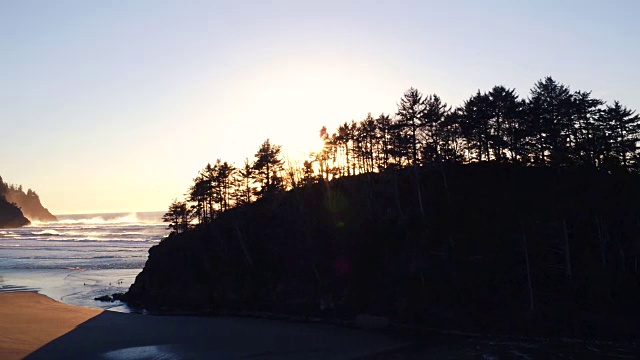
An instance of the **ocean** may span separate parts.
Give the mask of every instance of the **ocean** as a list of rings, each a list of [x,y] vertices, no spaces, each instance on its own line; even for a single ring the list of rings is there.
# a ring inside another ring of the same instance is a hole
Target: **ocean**
[[[90,214],[56,216],[59,222],[41,223],[35,222],[30,226],[14,229],[0,229],[0,292],[34,290],[64,303],[123,312],[132,311],[125,304],[95,301],[94,297],[127,291],[146,262],[149,248],[158,243],[168,234],[167,224],[162,222],[162,212],[142,212],[134,213]]]

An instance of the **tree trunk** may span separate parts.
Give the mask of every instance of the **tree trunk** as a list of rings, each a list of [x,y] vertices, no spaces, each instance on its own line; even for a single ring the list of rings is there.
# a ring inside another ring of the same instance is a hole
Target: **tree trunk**
[[[568,231],[566,221],[564,218],[562,222],[563,226],[564,243],[565,247],[565,260],[566,274],[566,278],[570,283],[572,280],[571,261],[570,252],[570,248]]]
[[[526,265],[527,279],[529,299],[529,307],[531,312],[534,313],[534,301],[533,288],[531,276],[530,263],[528,251],[527,239],[524,230],[521,225],[522,239]]]
[[[403,215],[402,208],[400,202],[399,195],[399,191],[397,181],[397,177],[395,173],[394,172],[391,176],[393,177],[394,193],[394,197],[399,215],[402,217]]]
[[[600,216],[596,216],[596,226],[599,240],[601,257],[601,262],[603,267],[606,267],[606,248],[608,241],[608,234],[607,234],[602,220]]]
[[[413,165],[414,171],[414,176],[416,184],[418,200],[419,200],[419,205],[421,214],[423,221],[425,218],[425,214],[422,200],[421,189],[420,181],[419,181],[417,169],[416,165],[415,164]]]
[[[236,224],[235,227],[237,232],[237,236],[242,248],[248,265],[251,266],[252,264],[252,260],[248,251],[246,247],[246,245],[243,239],[243,236],[239,228],[238,224]]]

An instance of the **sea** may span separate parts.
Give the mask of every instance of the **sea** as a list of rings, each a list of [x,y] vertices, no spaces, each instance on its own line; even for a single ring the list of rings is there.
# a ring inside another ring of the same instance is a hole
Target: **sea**
[[[125,312],[132,312],[130,308],[118,301],[112,302],[102,302],[93,300],[97,297],[120,292],[126,292],[144,266],[148,256],[148,250],[168,235],[167,224],[162,222],[163,212],[139,212],[133,213],[87,214],[57,216],[58,222],[34,222],[29,226],[12,229],[0,229],[0,292],[19,291],[36,291],[56,300],[69,304]]]

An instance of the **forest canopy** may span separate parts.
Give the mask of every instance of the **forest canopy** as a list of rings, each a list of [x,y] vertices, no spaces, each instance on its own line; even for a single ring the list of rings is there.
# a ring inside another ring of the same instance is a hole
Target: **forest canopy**
[[[369,113],[363,120],[342,123],[333,133],[323,126],[319,134],[324,143],[322,151],[312,154],[301,164],[283,160],[280,147],[267,140],[259,147],[252,161],[248,157],[240,168],[219,159],[213,164],[208,164],[199,172],[183,201],[175,200],[164,219],[175,232],[185,232],[193,222],[202,223],[211,222],[219,213],[286,190],[321,181],[328,181],[341,177],[408,167],[418,168],[432,164],[449,163],[498,162],[550,167],[587,167],[609,172],[638,172],[640,168],[640,115],[616,101],[608,103],[593,96],[590,91],[574,91],[549,76],[535,83],[526,98],[520,97],[515,90],[499,85],[485,92],[479,90],[457,107],[450,106],[436,94],[425,94],[414,88],[408,89],[399,99],[396,113],[374,116]]]

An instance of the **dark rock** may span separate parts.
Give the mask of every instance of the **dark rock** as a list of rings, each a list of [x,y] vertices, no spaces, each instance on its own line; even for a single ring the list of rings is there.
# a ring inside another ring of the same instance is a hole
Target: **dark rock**
[[[42,205],[39,197],[36,192],[29,189],[26,193],[19,188],[17,189],[9,187],[5,194],[5,196],[9,202],[15,203],[22,211],[25,217],[33,221],[37,221],[48,222],[57,221],[57,218],[53,215]]]
[[[99,297],[94,298],[94,300],[98,301],[107,302],[113,302],[114,300],[115,299],[111,297],[113,296],[108,295],[104,295]]]
[[[118,300],[119,301],[126,301],[127,297],[126,298],[126,293],[115,293],[110,296],[112,297],[114,301]]]
[[[14,204],[7,202],[4,197],[0,195],[0,228],[16,228],[28,225],[30,224],[30,221],[25,217],[20,209]]]

